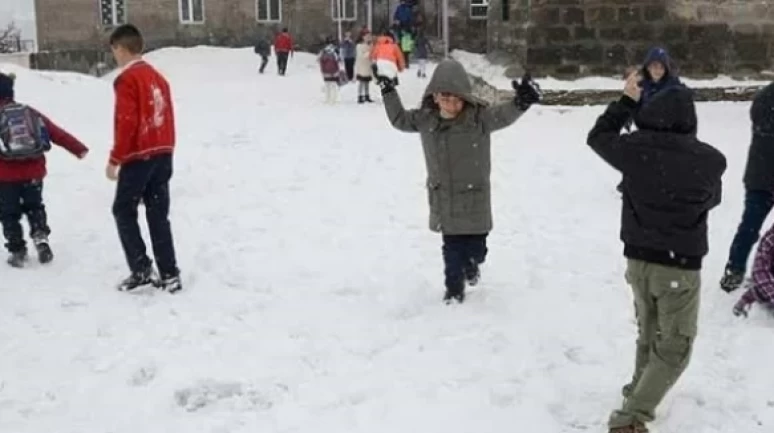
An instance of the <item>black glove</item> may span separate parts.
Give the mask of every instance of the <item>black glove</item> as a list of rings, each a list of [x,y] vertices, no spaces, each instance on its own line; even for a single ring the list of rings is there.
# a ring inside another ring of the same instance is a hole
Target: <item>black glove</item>
[[[385,95],[395,91],[394,79],[389,78],[382,75],[376,75],[375,77],[377,86],[381,89],[381,95]]]
[[[514,102],[518,105],[520,109],[525,111],[533,104],[540,102],[542,96],[539,85],[533,81],[529,73],[525,73],[521,80],[521,84],[518,80],[512,80],[512,87],[516,92],[516,96]]]

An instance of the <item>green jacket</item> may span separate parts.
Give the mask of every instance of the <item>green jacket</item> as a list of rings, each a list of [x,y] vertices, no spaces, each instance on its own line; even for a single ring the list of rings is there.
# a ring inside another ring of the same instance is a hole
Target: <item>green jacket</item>
[[[490,134],[514,123],[524,112],[512,101],[490,108],[482,101],[473,96],[471,83],[462,65],[455,60],[444,60],[437,67],[424,93],[422,105],[419,109],[405,110],[396,90],[384,95],[384,104],[389,120],[397,130],[420,133],[427,170],[427,185],[430,210],[430,230],[446,234],[487,234],[493,227],[491,204],[491,187],[490,183],[491,167]],[[441,119],[437,105],[433,102],[433,93],[453,93],[466,101],[466,107],[457,118],[449,120]]]

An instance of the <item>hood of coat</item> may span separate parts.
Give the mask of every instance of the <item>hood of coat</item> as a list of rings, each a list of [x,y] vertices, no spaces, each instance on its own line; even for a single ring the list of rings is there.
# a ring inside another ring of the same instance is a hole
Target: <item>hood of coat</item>
[[[640,130],[645,130],[686,134],[695,134],[697,129],[697,116],[692,92],[688,89],[683,87],[671,87],[658,93],[635,114],[635,123]]]
[[[662,64],[665,70],[664,77],[659,81],[664,81],[671,76],[673,67],[670,55],[668,53],[663,47],[654,47],[649,50],[642,66],[642,74],[648,81],[652,81],[648,68],[649,65],[654,62],[658,62]]]
[[[426,89],[423,96],[423,106],[434,106],[433,93],[449,93],[459,97],[470,104],[475,105],[486,105],[486,102],[474,96],[470,79],[462,64],[455,60],[449,59],[440,62],[436,68]]]

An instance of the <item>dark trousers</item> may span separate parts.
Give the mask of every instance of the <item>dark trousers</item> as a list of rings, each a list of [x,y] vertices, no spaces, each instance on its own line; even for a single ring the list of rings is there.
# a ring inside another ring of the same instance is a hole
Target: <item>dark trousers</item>
[[[351,81],[354,79],[354,70],[355,58],[345,58],[344,61],[345,70],[348,80]]]
[[[26,216],[30,227],[30,237],[34,240],[46,239],[50,232],[47,222],[47,216],[42,196],[43,180],[21,182],[0,182],[0,223],[2,223],[3,231],[6,242],[5,247],[12,253],[26,251],[26,246],[21,223],[22,215]]]
[[[488,252],[486,241],[488,234],[473,234],[469,235],[443,235],[443,244],[442,249],[445,268],[445,284],[447,291],[458,293],[464,290],[466,277],[475,272],[480,264],[484,263]]]
[[[758,240],[760,236],[760,231],[764,222],[774,205],[774,193],[762,190],[747,190],[745,196],[745,204],[741,222],[739,225],[730,249],[729,258],[727,265],[727,269],[743,273],[746,269],[749,256],[754,245]]]
[[[410,64],[410,62],[411,52],[403,51],[402,51],[405,62],[405,65],[407,69],[409,68]]]
[[[285,75],[287,67],[288,62],[289,54],[288,52],[277,52],[276,55],[277,59],[277,63],[278,73],[281,75]]]
[[[130,269],[133,273],[145,271],[153,265],[146,253],[146,246],[142,238],[138,220],[138,208],[141,199],[145,207],[148,227],[154,254],[161,277],[167,278],[179,275],[176,260],[174,246],[170,223],[168,217],[170,205],[169,183],[173,172],[173,164],[172,155],[161,155],[145,160],[126,163],[120,168],[113,210],[120,239]]]
[[[269,60],[269,57],[266,55],[261,55],[261,63],[259,69],[259,73],[264,73],[264,72]]]

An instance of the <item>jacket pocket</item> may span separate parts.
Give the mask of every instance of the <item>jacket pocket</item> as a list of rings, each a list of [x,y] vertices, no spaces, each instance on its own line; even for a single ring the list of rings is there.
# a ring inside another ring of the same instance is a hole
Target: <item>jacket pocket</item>
[[[488,214],[490,205],[489,188],[479,184],[469,183],[456,186],[453,191],[452,202],[453,202],[452,211],[455,216],[462,216],[481,215]]]

